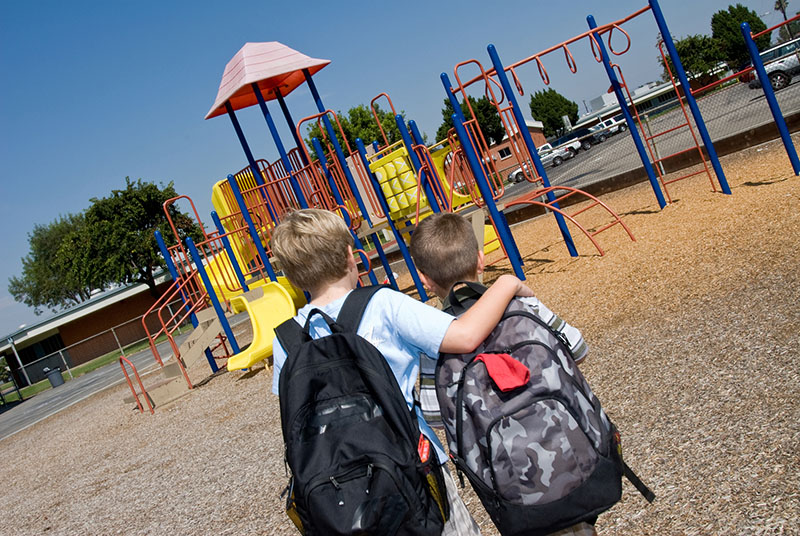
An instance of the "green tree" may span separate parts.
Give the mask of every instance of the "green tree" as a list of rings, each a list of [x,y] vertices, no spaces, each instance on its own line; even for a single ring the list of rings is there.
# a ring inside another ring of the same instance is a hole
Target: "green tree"
[[[712,37],[718,42],[722,58],[732,70],[736,70],[748,64],[750,59],[740,28],[741,22],[747,22],[754,34],[764,30],[768,27],[755,12],[740,4],[729,5],[728,9],[716,12],[711,18]],[[759,51],[769,47],[771,39],[769,33],[755,39]]]
[[[154,236],[156,230],[160,231],[168,245],[174,242],[174,237],[162,207],[164,201],[177,196],[172,183],[160,186],[139,179],[135,182],[126,177],[126,187],[122,190],[112,190],[110,197],[90,199],[91,205],[87,211],[86,216],[96,254],[102,261],[101,272],[105,280],[120,284],[143,283],[148,286],[152,296],[157,297],[154,271],[165,264]],[[191,217],[179,211],[174,204],[169,207],[170,214],[182,241],[189,235],[196,241],[202,240],[202,231]]]
[[[468,95],[469,102],[477,117],[477,121],[483,134],[490,145],[500,142],[505,135],[505,130],[503,127],[502,121],[496,108],[491,102],[488,97],[484,96],[478,99]],[[452,116],[456,112],[448,99],[444,99],[444,108],[441,110],[443,121],[437,130],[436,137],[436,141],[440,141],[446,138],[449,131],[454,126]],[[469,108],[462,99],[460,104],[463,112],[467,120],[473,119]]]
[[[690,35],[682,39],[674,41],[675,46],[683,66],[689,78],[696,78],[713,70],[722,59],[722,55],[718,41],[709,36],[697,34],[699,35]],[[659,53],[658,60],[663,70],[662,79],[668,82],[669,76],[663,59]],[[675,71],[671,59],[667,56],[668,66],[675,77]]]
[[[48,309],[54,312],[80,303],[89,299],[93,290],[105,288],[107,283],[102,274],[102,263],[96,255],[91,238],[91,233],[84,214],[67,214],[46,225],[36,225],[29,235],[29,253],[22,260],[23,270],[21,276],[10,277],[8,289],[15,300],[32,307],[37,315]]]
[[[535,120],[542,122],[544,126],[543,131],[545,137],[560,135],[564,130],[563,116],[567,115],[573,124],[577,121],[579,108],[577,104],[563,96],[552,88],[535,92],[531,97],[530,102],[530,108],[532,116]]]
[[[377,139],[383,145],[383,137],[370,108],[362,104],[348,110],[347,114],[342,114],[340,110],[337,115],[342,128],[351,148],[355,151],[355,140],[360,137],[366,145]],[[382,111],[379,106],[375,106],[376,112],[390,144],[400,140],[401,136],[394,117],[391,112]],[[323,136],[318,123],[314,122],[307,130],[305,141],[313,160],[317,158],[313,147],[312,138],[317,137],[324,146],[324,140],[328,138],[327,133]],[[346,146],[343,141],[335,121],[331,118],[335,133],[342,149],[346,152]]]

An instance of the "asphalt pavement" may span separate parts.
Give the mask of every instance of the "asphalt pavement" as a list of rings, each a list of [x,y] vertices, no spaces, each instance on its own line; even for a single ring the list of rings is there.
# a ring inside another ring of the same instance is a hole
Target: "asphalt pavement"
[[[0,414],[0,440],[13,435],[95,394],[125,381],[119,362],[114,362],[64,383],[57,387],[49,389],[29,398]],[[149,347],[135,354],[126,356],[135,366],[140,375],[158,366]],[[167,341],[156,346],[161,356],[168,356],[173,353]],[[178,345],[189,335],[186,333],[175,338]]]

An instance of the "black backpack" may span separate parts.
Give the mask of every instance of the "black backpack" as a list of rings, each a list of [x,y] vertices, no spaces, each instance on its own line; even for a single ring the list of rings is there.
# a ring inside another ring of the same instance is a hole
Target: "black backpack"
[[[358,535],[439,536],[449,512],[442,469],[430,442],[421,435],[414,410],[409,409],[391,369],[379,350],[356,333],[366,306],[374,293],[384,287],[374,286],[355,290],[346,298],[336,322],[318,308],[311,311],[303,328],[293,318],[276,327],[276,335],[288,356],[279,378],[280,414],[285,447],[285,460],[291,472],[287,494],[287,512],[302,534],[310,536]],[[331,335],[313,339],[309,334],[310,320],[320,314],[331,328]]]
[[[452,458],[460,474],[465,473],[502,536],[532,536],[545,535],[583,521],[590,521],[621,499],[621,478],[623,473],[651,503],[655,496],[623,462],[619,435],[575,363],[566,339],[533,312],[531,307],[520,300],[513,299],[493,331],[474,353],[466,354],[441,354],[436,366],[436,389]],[[481,296],[486,287],[467,282],[465,288],[451,290],[445,310],[458,317]]]

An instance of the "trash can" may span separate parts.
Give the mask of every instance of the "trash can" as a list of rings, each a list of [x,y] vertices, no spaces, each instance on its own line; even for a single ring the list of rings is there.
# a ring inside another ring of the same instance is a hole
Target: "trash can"
[[[64,380],[60,370],[61,369],[57,367],[53,370],[46,368],[42,370],[45,372],[50,383],[52,387],[56,387],[64,384]]]

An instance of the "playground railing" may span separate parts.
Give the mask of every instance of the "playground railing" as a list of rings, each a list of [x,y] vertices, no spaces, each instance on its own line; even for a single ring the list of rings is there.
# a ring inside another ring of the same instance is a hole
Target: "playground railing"
[[[131,391],[140,413],[144,412],[139,396],[129,375],[127,369],[129,366],[132,371],[140,389],[140,392],[146,403],[151,414],[154,414],[154,409],[149,397],[145,389],[138,371],[132,362],[122,355],[118,359],[127,383]]]
[[[175,281],[168,291],[163,294],[142,318],[142,324],[147,337],[150,348],[155,360],[160,366],[164,366],[163,360],[157,347],[157,341],[161,336],[165,336],[176,359],[180,364],[180,352],[174,337],[180,326],[190,322],[197,311],[204,309],[207,305],[206,301],[207,293],[197,286],[195,277],[188,277],[181,280]],[[155,332],[148,323],[147,319],[152,313],[157,319],[158,323]],[[170,307],[169,304],[178,300],[184,304],[177,308]]]

